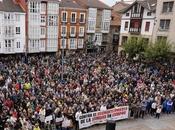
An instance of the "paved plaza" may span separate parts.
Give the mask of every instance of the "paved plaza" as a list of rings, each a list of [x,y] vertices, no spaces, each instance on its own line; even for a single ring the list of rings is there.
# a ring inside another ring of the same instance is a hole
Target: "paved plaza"
[[[116,130],[175,130],[175,115],[164,115],[164,116],[159,119],[159,120],[152,117],[151,117],[144,119],[139,119],[135,120],[131,119],[131,120],[120,121],[116,123]],[[84,129],[87,130],[105,130],[105,125],[98,125],[100,126],[95,126],[90,128]]]

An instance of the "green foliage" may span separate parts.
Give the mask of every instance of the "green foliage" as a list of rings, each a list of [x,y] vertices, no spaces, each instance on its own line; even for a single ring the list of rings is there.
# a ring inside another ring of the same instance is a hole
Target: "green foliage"
[[[123,47],[126,53],[128,53],[129,57],[132,58],[136,56],[138,53],[139,55],[144,52],[147,47],[148,43],[147,42],[144,38],[138,37],[140,38],[135,37],[131,37],[125,42],[127,43],[124,43]]]
[[[146,49],[144,54],[146,59],[151,60],[158,60],[167,58],[171,48],[170,43],[163,39],[161,40],[159,40],[154,43],[153,43],[146,48],[148,49]]]

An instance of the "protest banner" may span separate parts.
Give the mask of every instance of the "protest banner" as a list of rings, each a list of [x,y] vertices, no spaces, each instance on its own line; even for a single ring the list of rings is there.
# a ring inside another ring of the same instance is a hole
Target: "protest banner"
[[[51,115],[47,116],[45,119],[45,123],[49,121],[53,120],[53,116]]]
[[[96,124],[101,124],[105,123],[109,120],[117,121],[118,120],[126,119],[128,118],[129,110],[129,106],[121,106],[123,107],[118,107],[111,109],[105,110],[107,111],[102,111],[92,112],[84,114],[81,115],[78,120],[79,124],[79,129],[86,128]]]

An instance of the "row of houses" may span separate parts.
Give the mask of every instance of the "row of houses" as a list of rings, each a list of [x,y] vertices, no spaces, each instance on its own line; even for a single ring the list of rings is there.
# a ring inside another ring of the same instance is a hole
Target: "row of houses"
[[[92,42],[96,45],[101,46],[106,46],[110,28],[111,12],[111,8],[102,2],[98,0],[42,0],[0,0],[0,54],[30,53],[51,52],[57,52],[62,49],[70,51],[75,51],[82,50],[86,47],[86,43]]]
[[[154,42],[157,40],[161,39],[165,39],[171,43],[172,45],[172,51],[175,51],[175,42],[174,44],[175,39],[174,35],[175,29],[175,8],[174,6],[175,0],[136,0],[136,1],[129,5],[123,2],[119,2],[115,5],[113,6],[111,26],[111,27],[117,31],[115,31],[111,29],[111,33],[113,41],[112,43],[116,43],[117,48],[119,52],[122,50],[122,46],[127,40],[130,37],[136,38],[141,37],[145,39],[148,43]],[[120,9],[117,13],[116,9]],[[116,21],[118,21],[118,25],[117,23]]]

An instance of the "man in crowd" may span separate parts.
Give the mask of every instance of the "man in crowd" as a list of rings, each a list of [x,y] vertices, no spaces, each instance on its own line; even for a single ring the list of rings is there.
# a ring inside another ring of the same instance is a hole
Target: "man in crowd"
[[[32,125],[36,129],[48,127],[55,124],[57,128],[61,127],[72,129],[71,122],[76,120],[75,117],[79,117],[75,114],[79,111],[83,113],[91,112],[109,109],[119,106],[125,105],[129,105],[133,113],[134,117],[144,116],[150,107],[153,116],[156,112],[157,105],[162,105],[167,98],[169,99],[166,103],[166,109],[168,113],[172,113],[174,105],[173,106],[175,92],[172,83],[175,78],[175,65],[167,64],[168,65],[158,64],[146,64],[138,62],[134,63],[129,62],[124,58],[118,57],[116,54],[112,53],[108,54],[93,55],[89,54],[85,55],[75,54],[66,58],[64,65],[64,82],[60,81],[61,77],[62,67],[59,59],[55,56],[48,56],[44,57],[41,55],[28,57],[27,64],[22,62],[20,58],[10,57],[0,57],[1,65],[4,68],[0,70],[0,123],[0,128],[4,128],[4,126],[29,129],[30,130]],[[54,120],[63,116],[65,115],[61,125]],[[45,124],[45,117],[51,116],[51,121]],[[22,124],[19,120],[24,121]]]

